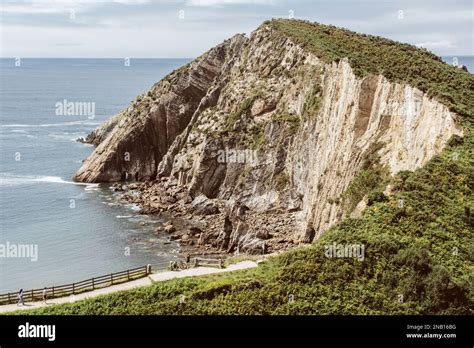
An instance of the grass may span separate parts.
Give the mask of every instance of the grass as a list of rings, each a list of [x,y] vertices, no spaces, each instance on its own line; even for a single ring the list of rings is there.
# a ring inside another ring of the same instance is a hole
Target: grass
[[[465,128],[465,138],[454,136],[445,150],[415,172],[403,171],[389,179],[393,193],[388,197],[381,196],[379,189],[382,172],[377,173],[375,151],[367,153],[362,174],[347,195],[354,202],[369,190],[371,202],[360,218],[345,220],[327,231],[309,247],[296,249],[270,259],[255,269],[204,277],[172,280],[150,286],[73,303],[32,310],[29,314],[323,314],[474,314],[474,308],[474,239],[474,142],[472,122],[474,118],[474,85],[472,76],[446,64],[433,54],[410,45],[397,43],[383,38],[357,34],[343,29],[300,21],[274,20],[265,24],[274,27],[277,33],[288,36],[327,62],[337,61],[347,56],[357,75],[382,74],[390,80],[408,83],[428,93],[458,113]],[[353,258],[329,258],[325,256],[325,247],[334,243],[364,245],[365,255],[363,262]],[[180,295],[186,296],[184,303],[179,302]]]
[[[358,172],[358,173],[352,181],[346,191],[342,195],[344,207],[347,212],[352,212],[358,203],[363,199],[365,195],[371,194],[371,196],[374,196],[373,192],[376,190],[380,190],[384,187],[383,182],[384,184],[383,177],[385,172],[382,168],[378,167],[364,169]]]
[[[424,167],[414,172],[402,172],[393,179],[394,193],[388,201],[374,203],[366,209],[360,219],[348,219],[329,230],[310,247],[294,250],[270,259],[255,269],[204,277],[173,280],[134,290],[126,291],[77,302],[32,310],[29,314],[407,314],[472,314],[474,310],[472,284],[474,271],[472,254],[474,221],[473,211],[474,169],[473,138],[466,138],[463,145],[450,147],[441,155],[434,158]],[[363,262],[350,258],[327,258],[324,253],[325,246],[334,243],[365,244],[365,258]],[[185,304],[178,301],[182,294],[186,297]],[[294,302],[288,302],[289,295],[294,296]],[[398,203],[401,199],[404,203],[402,208]]]
[[[228,117],[225,122],[224,129],[224,131],[231,131],[235,124],[241,117],[243,115],[250,109],[253,103],[255,98],[250,98],[251,97],[244,99],[244,100],[235,112],[231,113]]]
[[[412,45],[396,42],[382,37],[360,34],[341,28],[298,20],[291,20],[280,19],[265,22],[264,25],[269,25],[279,33],[289,37],[294,41],[313,53],[325,62],[329,63],[347,58],[356,75],[362,77],[372,74],[381,74],[391,81],[409,84],[427,93],[430,97],[434,97],[454,111],[463,116],[466,121],[473,122],[474,80],[473,76],[443,62],[440,58],[426,50],[418,48]]]
[[[262,259],[262,256],[260,255],[244,255],[246,254],[243,255],[233,256],[225,259],[224,264],[226,266],[227,266],[238,263],[244,261],[257,261]]]
[[[259,151],[265,144],[265,129],[267,124],[265,123],[263,124],[258,124],[254,125],[251,129],[251,140],[249,144],[250,149]]]
[[[383,193],[383,191],[390,179],[390,174],[388,169],[380,165],[377,151],[382,145],[382,143],[376,142],[369,147],[363,158],[361,168],[349,185],[345,192],[341,196],[343,204],[344,210],[349,213],[352,212],[359,202],[367,195],[368,197],[368,204],[370,205],[378,201],[384,201],[386,197]]]
[[[305,100],[303,107],[302,115],[305,120],[309,120],[315,117],[316,116],[320,106],[321,100],[321,87],[318,83],[317,85],[313,86],[309,92]]]
[[[288,175],[285,170],[283,170],[274,177],[274,186],[276,190],[281,191],[288,185],[289,179]]]
[[[281,111],[283,112],[278,113],[273,117],[272,121],[273,121],[287,125],[287,132],[289,136],[291,136],[295,134],[299,129],[301,124],[301,120],[299,116],[295,114],[291,114],[286,111]]]

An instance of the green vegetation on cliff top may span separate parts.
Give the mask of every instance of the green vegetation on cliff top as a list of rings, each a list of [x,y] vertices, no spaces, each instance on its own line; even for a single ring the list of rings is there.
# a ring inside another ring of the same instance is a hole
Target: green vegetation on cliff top
[[[415,46],[394,41],[381,37],[356,33],[345,29],[298,20],[287,20],[279,19],[265,22],[264,25],[268,25],[285,35],[311,52],[327,63],[347,58],[356,75],[360,77],[370,74],[381,74],[391,81],[405,83],[418,88],[446,105],[452,110],[463,116],[466,121],[474,122],[474,77],[470,74],[443,62],[440,58],[426,50]]]
[[[205,277],[173,280],[134,290],[121,292],[73,303],[32,310],[30,314],[473,314],[474,310],[474,257],[472,251],[474,247],[474,141],[471,128],[474,117],[473,76],[444,63],[427,51],[381,38],[357,34],[346,30],[299,21],[277,20],[266,23],[310,49],[327,62],[347,57],[358,74],[380,73],[388,78],[410,83],[440,100],[462,116],[466,134],[464,138],[454,136],[443,153],[433,158],[423,167],[413,172],[404,171],[391,178],[393,193],[390,197],[376,196],[360,218],[346,220],[330,229],[310,246],[297,249],[269,259],[256,269]],[[353,258],[329,258],[325,256],[326,245],[339,244],[359,244],[365,247],[364,261]],[[186,299],[183,304],[178,300],[182,294]]]

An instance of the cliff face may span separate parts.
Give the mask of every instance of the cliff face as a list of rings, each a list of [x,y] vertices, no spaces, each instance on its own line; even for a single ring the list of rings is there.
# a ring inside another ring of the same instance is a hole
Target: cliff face
[[[441,150],[453,134],[462,135],[462,129],[454,123],[457,116],[444,105],[412,86],[388,81],[383,75],[356,76],[347,59],[327,64],[303,47],[269,26],[263,25],[248,39],[239,35],[214,48],[188,65],[166,77],[119,115],[95,133],[99,145],[76,174],[75,180],[89,182],[111,182],[125,179],[172,181],[193,198],[203,195],[230,204],[240,202],[255,212],[276,211],[293,214],[296,240],[309,242],[351,212],[343,198],[346,191],[358,174],[369,166],[381,168],[388,174],[419,168]],[[213,232],[217,240],[231,240],[245,252],[262,248],[258,225],[243,225],[240,220],[232,226],[222,226],[221,231]]]
[[[183,131],[200,105],[204,103],[205,97],[214,80],[220,79],[227,65],[237,54],[245,39],[242,35],[238,35],[217,46],[189,64],[175,71],[156,84],[145,94],[136,98],[130,107],[115,116],[91,134],[85,141],[99,145],[75,175],[74,180],[88,182],[113,182],[123,180],[152,180],[156,175],[157,166],[178,134]]]

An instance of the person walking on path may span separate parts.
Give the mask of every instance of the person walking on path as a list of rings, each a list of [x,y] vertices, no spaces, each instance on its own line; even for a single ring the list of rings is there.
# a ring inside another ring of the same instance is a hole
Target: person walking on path
[[[43,304],[46,304],[47,298],[47,290],[45,286],[42,293],[43,300]]]
[[[24,306],[23,290],[24,289],[20,289],[19,293],[18,294],[18,301],[17,305],[20,305],[20,303]]]

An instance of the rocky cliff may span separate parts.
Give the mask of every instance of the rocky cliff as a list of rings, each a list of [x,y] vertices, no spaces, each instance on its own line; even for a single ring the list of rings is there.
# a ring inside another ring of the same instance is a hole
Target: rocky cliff
[[[222,79],[228,65],[234,59],[245,39],[240,34],[217,46],[187,65],[175,71],[157,83],[143,95],[137,97],[130,107],[124,110],[100,127],[87,137],[85,141],[98,145],[94,152],[85,162],[75,176],[75,180],[87,182],[113,182],[123,180],[150,180],[156,177],[157,166],[175,139],[188,125],[192,116],[200,109],[207,107],[206,95],[213,85],[213,81]]]
[[[99,145],[75,175],[75,180],[89,182],[148,181],[139,187],[142,193],[141,203],[150,212],[168,210],[195,212],[196,206],[216,206],[210,214],[220,216],[196,236],[196,243],[227,251],[262,252],[279,248],[268,240],[277,237],[290,245],[296,242],[309,242],[349,214],[355,214],[367,203],[369,190],[384,186],[384,178],[400,171],[417,169],[442,150],[452,135],[463,135],[457,115],[441,102],[414,86],[380,74],[355,72],[351,60],[345,57],[329,61],[266,22],[249,37],[238,35],[209,51],[189,64],[170,74],[133,102],[131,106],[94,132],[88,140]],[[356,190],[353,184],[362,176],[374,178],[363,187]]]

